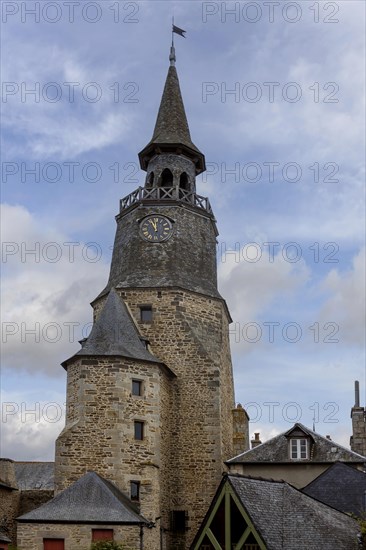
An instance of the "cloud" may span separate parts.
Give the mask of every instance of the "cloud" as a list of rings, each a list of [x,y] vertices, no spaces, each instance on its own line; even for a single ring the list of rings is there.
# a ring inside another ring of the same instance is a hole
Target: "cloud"
[[[365,344],[365,287],[366,283],[365,264],[365,248],[362,248],[359,252],[353,259],[351,268],[343,272],[338,269],[332,269],[327,275],[321,285],[321,289],[326,292],[329,296],[320,311],[320,317],[322,321],[331,320],[338,323],[340,327],[340,338],[345,346],[347,344],[357,345],[363,347]]]
[[[269,250],[257,244],[252,243],[235,250],[223,249],[218,270],[220,292],[225,296],[234,319],[240,321],[255,320],[267,310],[279,296],[283,297],[291,295],[305,284],[309,276],[309,271],[302,259],[296,263],[288,262],[281,253],[273,254],[273,262],[269,262]],[[262,254],[258,261],[253,261],[258,254]]]
[[[83,153],[99,150],[124,140],[131,129],[131,123],[134,117],[133,110],[122,110],[120,104],[127,94],[134,92],[133,86],[126,91],[109,89],[119,78],[110,66],[89,66],[79,58],[77,53],[55,46],[48,49],[41,49],[34,43],[29,45],[26,55],[15,55],[20,46],[15,45],[11,63],[4,66],[3,140],[13,156],[30,157],[34,159],[46,159],[53,156],[59,159],[72,159]],[[30,59],[37,59],[37,64],[31,63]],[[35,94],[26,92],[35,89]]]
[[[22,369],[56,376],[61,368],[57,365],[79,349],[78,340],[89,332],[92,316],[87,304],[98,295],[107,281],[108,269],[103,253],[98,244],[88,245],[82,242],[76,242],[69,236],[58,231],[54,228],[45,233],[42,220],[38,219],[23,207],[18,206],[2,205],[2,218],[5,230],[2,249],[4,278],[2,290],[3,294],[2,314],[3,368]]]
[[[55,440],[64,426],[65,418],[65,399],[55,395],[49,400],[30,401],[26,393],[13,393],[1,395],[1,455],[17,460],[35,461],[40,460],[54,460],[54,452]]]

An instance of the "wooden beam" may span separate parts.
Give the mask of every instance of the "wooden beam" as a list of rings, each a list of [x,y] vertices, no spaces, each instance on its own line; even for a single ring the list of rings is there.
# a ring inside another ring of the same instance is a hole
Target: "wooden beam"
[[[236,542],[235,550],[241,550],[244,543],[247,539],[251,532],[251,530],[249,526],[247,526],[247,527],[237,543]]]
[[[207,529],[207,533],[206,533],[215,550],[223,550],[216,538],[210,529]]]
[[[231,502],[230,504],[231,499],[230,490],[229,492],[230,487],[226,483],[225,492],[225,549],[227,550],[231,550],[231,509],[230,511]]]
[[[266,550],[266,547],[263,541],[245,510],[242,503],[240,501],[231,485],[229,487],[229,482],[228,484],[228,488],[235,503],[238,508],[255,539],[261,550]]]
[[[210,529],[209,528],[225,495],[225,490],[223,486],[221,493],[218,498],[209,516],[200,536],[194,548],[194,550],[199,550],[200,545],[201,545],[203,540]],[[221,547],[217,550],[222,550]]]

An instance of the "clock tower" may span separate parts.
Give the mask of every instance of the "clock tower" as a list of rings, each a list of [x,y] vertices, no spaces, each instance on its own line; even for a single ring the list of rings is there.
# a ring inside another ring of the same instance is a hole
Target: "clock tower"
[[[146,172],[145,184],[121,200],[109,279],[107,285],[94,301],[94,325],[90,335],[79,352],[63,364],[68,375],[66,425],[56,443],[56,483],[58,492],[69,486],[87,471],[92,470],[114,483],[139,505],[140,513],[154,525],[145,531],[144,546],[147,550],[167,549],[182,550],[188,549],[220,481],[225,461],[233,456],[233,423],[234,393],[229,341],[230,314],[217,288],[216,249],[217,227],[209,200],[196,193],[196,176],[205,170],[205,156],[192,142],[184,107],[172,48],[168,73],[152,138],[139,154],[141,168]]]

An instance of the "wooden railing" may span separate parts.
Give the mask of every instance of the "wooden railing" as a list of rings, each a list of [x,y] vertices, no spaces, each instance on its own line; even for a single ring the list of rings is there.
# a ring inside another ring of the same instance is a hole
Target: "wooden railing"
[[[120,200],[120,212],[129,208],[133,205],[141,201],[160,201],[171,200],[183,202],[204,210],[210,214],[213,215],[213,214],[209,199],[200,195],[180,189],[171,187],[171,188],[158,187],[150,189],[140,187]]]

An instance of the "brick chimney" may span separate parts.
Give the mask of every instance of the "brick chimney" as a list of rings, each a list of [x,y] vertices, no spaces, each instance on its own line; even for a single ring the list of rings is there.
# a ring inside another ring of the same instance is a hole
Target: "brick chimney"
[[[260,439],[260,433],[258,432],[256,433],[254,433],[254,439],[251,440],[251,447],[252,449],[261,444],[263,442]]]
[[[351,408],[352,430],[352,435],[350,439],[350,444],[351,450],[360,454],[364,456],[366,455],[366,423],[365,421],[366,411],[364,407],[360,406],[360,402],[359,381],[355,381],[355,405]]]

